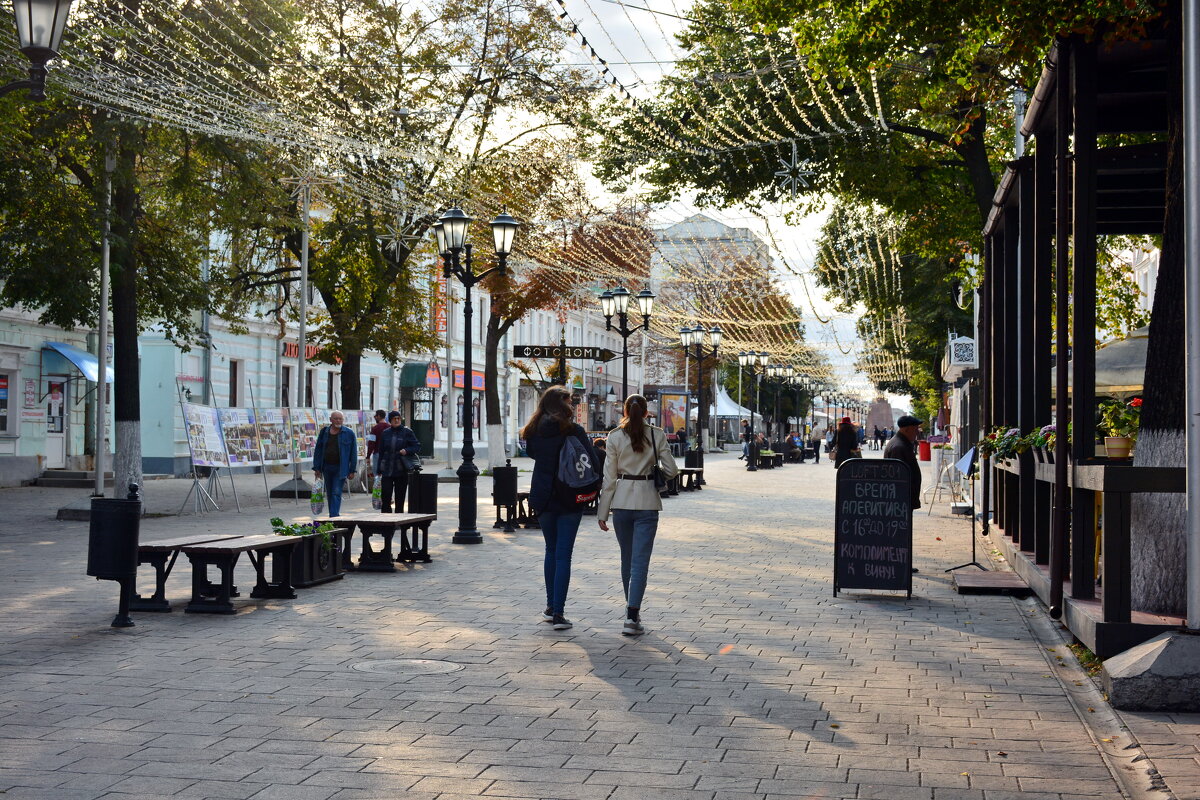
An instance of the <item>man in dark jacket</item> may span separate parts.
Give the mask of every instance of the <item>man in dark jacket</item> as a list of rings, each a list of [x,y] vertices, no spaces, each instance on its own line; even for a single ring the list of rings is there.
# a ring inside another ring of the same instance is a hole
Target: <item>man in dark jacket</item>
[[[910,494],[911,508],[915,510],[921,507],[920,501],[922,476],[916,454],[916,442],[919,436],[921,423],[919,419],[906,415],[898,420],[896,433],[887,444],[883,452],[883,458],[899,460],[908,465],[910,476]]]

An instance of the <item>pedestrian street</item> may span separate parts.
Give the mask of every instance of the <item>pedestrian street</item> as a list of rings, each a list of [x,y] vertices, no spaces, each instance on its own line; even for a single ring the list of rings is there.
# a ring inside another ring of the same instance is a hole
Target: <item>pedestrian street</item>
[[[536,529],[507,534],[490,528],[493,508],[480,503],[483,545],[451,545],[457,500],[445,486],[430,541],[431,563],[401,566],[396,573],[354,573],[286,599],[250,599],[253,571],[240,562],[235,580],[243,590],[232,616],[181,613],[189,590],[187,565],[179,565],[166,586],[173,613],[138,613],[134,628],[110,629],[116,584],[85,577],[87,523],[55,522],[53,490],[1,490],[4,618],[0,622],[0,788],[5,798],[405,798],[409,800],[479,798],[726,800],[817,798],[967,800],[1127,797],[1113,772],[1145,789],[1147,763],[1158,765],[1176,797],[1197,797],[1197,715],[1124,715],[1150,745],[1171,739],[1161,759],[1131,763],[1130,736],[1071,658],[1036,600],[955,594],[945,568],[969,560],[970,521],[949,516],[946,505],[916,512],[913,596],[831,589],[834,470],[826,460],[749,473],[732,453],[708,455],[705,489],[665,500],[643,608],[644,636],[621,636],[622,601],[615,540],[583,517],[566,611],[575,627],[558,632],[542,621],[542,537]],[[203,531],[266,531],[270,515],[298,516],[302,507],[277,501],[274,510],[247,502],[242,513],[147,517],[140,528],[143,542]],[[186,481],[149,484],[152,509],[181,501]],[[370,506],[361,494],[346,498],[347,513]]]

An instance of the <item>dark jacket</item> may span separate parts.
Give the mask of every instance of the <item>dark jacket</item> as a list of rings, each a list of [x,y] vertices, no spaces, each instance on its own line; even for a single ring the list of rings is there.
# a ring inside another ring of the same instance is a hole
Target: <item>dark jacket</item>
[[[566,435],[576,436],[583,441],[587,449],[591,452],[593,465],[599,463],[595,450],[581,426],[573,423],[566,434],[560,432],[557,422],[544,417],[539,424],[537,431],[526,439],[526,452],[534,461],[529,498],[529,507],[538,513],[549,511],[573,511],[578,509],[567,509],[555,499],[554,480],[557,471],[559,454]]]
[[[357,463],[357,447],[355,434],[348,428],[343,426],[340,432],[338,441],[339,447],[340,462],[338,466],[338,479],[344,479],[351,473],[356,471]],[[321,429],[316,441],[313,464],[313,470],[322,472],[326,466],[332,469],[334,465],[325,465],[323,461],[330,428],[326,426]]]
[[[920,497],[921,493],[922,476],[915,450],[915,444],[911,442],[902,434],[898,432],[888,441],[883,451],[883,458],[899,460],[906,464],[909,468],[910,478],[910,494],[911,508],[915,510],[921,507]]]
[[[844,461],[853,457],[853,451],[859,448],[858,436],[856,431],[844,430],[840,429],[835,434],[834,445],[835,443],[835,460],[837,467]]]
[[[392,478],[398,477],[408,471],[405,466],[403,457],[399,451],[406,450],[408,455],[418,454],[420,450],[420,443],[412,430],[402,425],[398,428],[390,427],[379,435],[376,444],[379,460],[378,475]]]

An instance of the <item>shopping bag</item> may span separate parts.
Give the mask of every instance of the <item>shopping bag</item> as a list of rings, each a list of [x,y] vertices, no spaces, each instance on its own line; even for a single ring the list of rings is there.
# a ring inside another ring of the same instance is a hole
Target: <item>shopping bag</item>
[[[317,478],[310,492],[310,509],[313,517],[319,516],[323,513],[325,506],[325,486],[323,478]]]

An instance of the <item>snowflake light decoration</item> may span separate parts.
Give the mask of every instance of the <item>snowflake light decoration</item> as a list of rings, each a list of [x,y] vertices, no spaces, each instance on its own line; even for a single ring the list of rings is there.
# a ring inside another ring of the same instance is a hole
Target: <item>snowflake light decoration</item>
[[[780,179],[780,183],[783,189],[790,191],[791,197],[795,200],[801,187],[808,188],[809,184],[804,178],[815,173],[811,170],[805,169],[798,156],[796,139],[791,139],[791,157],[789,161],[780,158],[779,163],[782,169],[774,173],[775,177]]]

